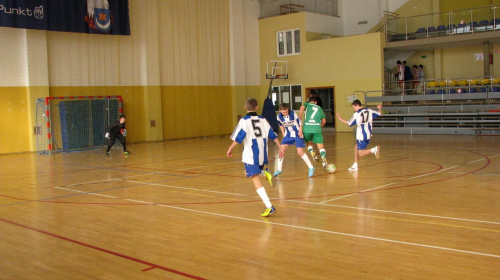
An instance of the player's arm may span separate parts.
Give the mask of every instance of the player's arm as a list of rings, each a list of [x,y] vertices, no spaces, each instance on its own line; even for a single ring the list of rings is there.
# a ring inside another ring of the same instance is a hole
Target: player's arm
[[[326,118],[322,118],[324,119],[321,119],[321,127],[323,128],[325,126],[326,122]]]
[[[303,119],[305,108],[305,107],[306,106],[302,105],[299,110],[299,114],[298,116],[300,120],[305,120]]]
[[[279,138],[276,138],[273,140],[278,147],[279,149],[279,158],[283,158],[284,156],[284,151],[278,139]]]
[[[380,117],[383,113],[383,109],[382,111],[383,107],[380,103],[378,106],[377,104],[377,107],[379,111],[379,112]]]
[[[346,120],[342,119],[342,118],[339,113],[336,113],[338,120],[342,122],[347,125],[348,125],[348,122]]]
[[[233,142],[228,149],[227,153],[227,157],[232,157],[232,151],[239,143],[235,141],[233,141]]]

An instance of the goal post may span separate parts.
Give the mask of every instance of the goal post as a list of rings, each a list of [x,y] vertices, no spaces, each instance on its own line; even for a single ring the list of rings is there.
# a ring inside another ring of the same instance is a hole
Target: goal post
[[[35,130],[36,136],[37,152],[40,154],[50,154],[53,152],[66,152],[102,148],[105,144],[105,134],[109,125],[118,119],[120,114],[123,114],[123,104],[121,96],[66,96],[64,97],[51,97],[39,98],[36,103],[36,126]]]

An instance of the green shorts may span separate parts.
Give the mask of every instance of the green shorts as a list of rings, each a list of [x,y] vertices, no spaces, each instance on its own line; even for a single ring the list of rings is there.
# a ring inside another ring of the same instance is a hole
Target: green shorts
[[[308,142],[312,140],[314,144],[315,143],[318,144],[323,144],[323,138],[322,133],[303,133],[305,141]]]

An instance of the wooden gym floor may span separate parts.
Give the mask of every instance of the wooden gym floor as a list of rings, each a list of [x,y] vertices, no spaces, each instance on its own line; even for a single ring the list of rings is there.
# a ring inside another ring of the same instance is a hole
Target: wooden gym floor
[[[51,155],[22,154],[0,156],[0,279],[304,279],[500,279],[500,136],[423,136],[375,135],[370,146],[380,145],[382,150],[379,161],[372,154],[361,159],[359,172],[351,173],[346,170],[352,164],[354,139],[351,133],[325,132],[326,157],[338,167],[335,174],[326,174],[316,162],[316,175],[308,180],[306,164],[297,156],[294,146],[287,150],[283,172],[273,189],[262,179],[277,212],[268,218],[259,217],[264,208],[249,179],[245,178],[241,158],[241,146],[236,149],[234,158],[224,156],[231,141],[228,137],[170,141],[130,145],[131,156],[125,157],[119,149],[112,149],[110,158],[104,157],[104,150]],[[274,172],[275,158],[270,157],[270,170]],[[270,146],[270,155],[276,155],[276,146]]]

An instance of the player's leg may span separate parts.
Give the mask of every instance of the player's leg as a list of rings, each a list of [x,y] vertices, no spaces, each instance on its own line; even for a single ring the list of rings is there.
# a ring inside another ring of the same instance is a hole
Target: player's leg
[[[312,177],[314,173],[314,169],[315,170],[308,157],[307,154],[304,153],[304,148],[306,147],[305,142],[305,140],[299,137],[297,137],[295,141],[295,143],[297,150],[298,155],[301,157],[308,167],[309,173],[308,172],[308,177]]]
[[[314,151],[313,146],[313,134],[308,133],[304,133],[304,139],[306,143],[307,141],[307,149],[308,151],[311,155],[314,161],[319,161],[319,158]]]
[[[115,137],[114,135],[110,135],[110,139],[109,139],[107,148],[106,152],[106,156],[109,156],[109,152],[112,147],[113,146],[115,141]]]
[[[121,144],[123,148],[124,154],[127,155],[130,153],[126,148],[126,141],[124,136],[120,133],[119,133],[117,137],[117,138]]]
[[[282,169],[284,158],[283,156],[282,158],[278,158],[278,165],[277,169],[273,175],[276,177],[282,174]],[[289,145],[282,142],[281,146],[281,148],[282,146],[284,153]]]
[[[261,168],[257,165],[253,165],[245,164],[245,170],[248,178],[249,176],[255,188],[257,193],[265,205],[266,207],[265,211],[260,215],[266,217],[272,214],[276,211],[271,202],[264,187],[263,187],[261,182],[259,176],[261,172]]]
[[[326,151],[324,148],[323,141],[324,143],[322,133],[316,133],[313,138],[313,142],[316,143],[318,149],[321,157],[323,168],[326,168],[327,164],[328,164],[326,158]]]

